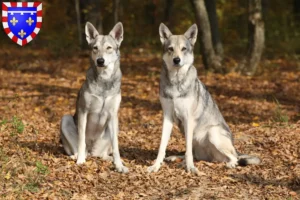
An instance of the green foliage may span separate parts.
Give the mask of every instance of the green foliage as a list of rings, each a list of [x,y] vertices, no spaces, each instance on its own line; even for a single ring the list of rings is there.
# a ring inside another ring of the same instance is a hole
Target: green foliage
[[[12,135],[10,136],[13,136],[23,133],[25,129],[25,127],[24,123],[23,123],[21,118],[15,115],[14,115],[10,121],[6,120],[8,119],[3,119],[0,123],[0,128],[2,125],[2,128],[0,130],[6,129],[8,127],[5,125],[11,125],[12,129],[10,134]]]
[[[39,191],[41,183],[44,180],[44,176],[42,175],[47,175],[51,172],[50,171],[47,166],[43,165],[42,162],[38,161],[37,160],[35,164],[36,166],[35,173],[27,179],[28,181],[24,188],[25,189],[33,193],[35,193]]]
[[[7,124],[7,120],[5,119],[4,119],[0,122],[0,126],[5,125]]]
[[[16,116],[13,116],[12,121],[13,132],[11,133],[12,135],[19,134],[23,133],[25,126],[20,118]]]
[[[40,161],[37,161],[36,164],[36,172],[40,174],[46,175],[50,173],[50,172],[47,166],[43,165]]]
[[[39,188],[40,184],[36,181],[31,180],[30,182],[25,185],[24,189],[25,189],[33,193],[35,193],[39,191]]]

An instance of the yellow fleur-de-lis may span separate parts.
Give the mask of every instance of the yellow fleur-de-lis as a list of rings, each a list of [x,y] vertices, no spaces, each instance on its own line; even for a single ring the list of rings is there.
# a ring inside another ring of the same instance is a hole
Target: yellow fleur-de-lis
[[[26,34],[26,31],[25,33],[23,29],[21,29],[21,31],[17,34],[21,36],[22,39]]]
[[[18,21],[14,16],[12,20],[9,21],[13,24],[13,26],[17,25],[15,24],[19,22]]]
[[[31,17],[29,17],[27,21],[26,19],[26,24],[27,22],[29,26],[33,25],[31,24],[34,23],[34,19],[33,21]]]

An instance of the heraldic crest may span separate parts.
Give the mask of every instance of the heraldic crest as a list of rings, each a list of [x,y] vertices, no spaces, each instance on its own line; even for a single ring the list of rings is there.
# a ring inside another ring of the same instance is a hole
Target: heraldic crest
[[[2,2],[2,22],[5,33],[10,37],[13,41],[21,46],[23,46],[27,44],[34,39],[39,32],[41,27],[42,21],[42,2]]]

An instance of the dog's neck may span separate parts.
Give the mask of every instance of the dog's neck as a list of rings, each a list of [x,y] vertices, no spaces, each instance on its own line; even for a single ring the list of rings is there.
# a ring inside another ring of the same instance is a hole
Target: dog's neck
[[[167,98],[173,99],[179,97],[181,98],[185,96],[192,90],[196,80],[197,80],[197,72],[195,67],[191,64],[189,65],[183,66],[179,69],[178,69],[174,72],[171,67],[170,71],[166,65],[163,65],[160,80],[160,96]]]
[[[167,66],[167,65],[164,61],[163,65],[163,69],[162,72],[166,77],[169,81],[171,85],[175,85],[180,84],[184,81],[192,66],[192,64],[187,64],[183,66],[176,68],[172,66]]]
[[[93,77],[96,82],[110,82],[113,77],[119,69],[120,67],[120,62],[119,57],[115,62],[111,62],[108,66],[102,67],[97,67],[93,61],[91,61],[91,65],[94,73],[93,72],[94,76]]]
[[[120,63],[118,59],[117,61],[111,64],[104,68],[100,72],[94,64],[94,66],[92,65],[87,72],[86,79],[86,84],[87,86],[94,95],[108,97],[106,96],[114,95],[120,93],[120,89],[121,83],[122,74],[120,68]]]

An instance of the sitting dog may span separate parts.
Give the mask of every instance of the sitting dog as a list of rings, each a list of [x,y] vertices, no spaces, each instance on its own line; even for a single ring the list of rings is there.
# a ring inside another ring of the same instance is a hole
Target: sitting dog
[[[179,126],[180,130],[184,133],[186,142],[186,151],[185,155],[186,171],[198,174],[197,168],[194,165],[193,159],[209,161],[226,162],[228,167],[233,168],[239,165],[256,164],[260,164],[260,159],[254,156],[240,155],[233,146],[233,137],[231,132],[216,104],[209,93],[206,88],[198,78],[196,69],[193,65],[194,59],[193,49],[196,41],[198,29],[194,23],[183,35],[173,35],[165,25],[161,24],[159,28],[160,39],[163,46],[163,65],[160,78],[160,93],[159,91],[160,100],[163,110],[163,125],[161,141],[157,158],[154,164],[148,168],[148,172],[157,172],[163,162],[168,141],[169,140],[174,122]],[[181,156],[169,156],[166,160],[172,161]]]
[[[108,35],[100,35],[93,25],[87,21],[85,28],[86,39],[92,50],[91,55],[91,67],[87,70],[86,79],[81,88],[78,94],[76,105],[76,111],[74,116],[68,115],[63,116],[61,122],[61,133],[60,135],[63,146],[67,154],[71,156],[73,159],[77,159],[77,164],[83,164],[88,154],[107,160],[113,161],[117,171],[124,173],[128,173],[128,168],[123,165],[120,156],[118,144],[118,110],[120,105],[121,97],[120,87],[121,85],[120,54],[119,48],[123,39],[123,26],[121,22],[117,23]]]

